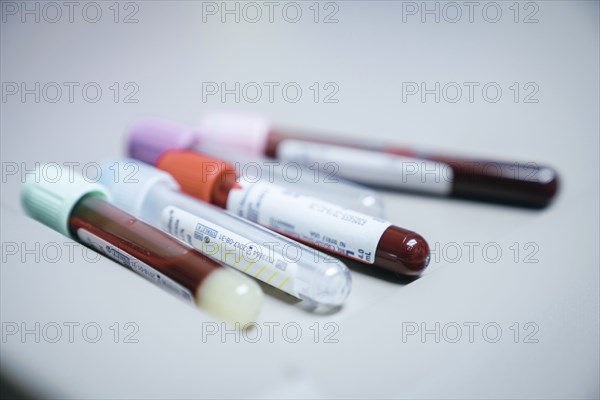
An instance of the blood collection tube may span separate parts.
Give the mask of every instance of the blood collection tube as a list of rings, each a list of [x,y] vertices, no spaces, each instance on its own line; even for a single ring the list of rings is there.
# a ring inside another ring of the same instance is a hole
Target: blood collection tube
[[[180,192],[178,183],[167,173],[149,165],[133,159],[108,160],[102,164],[101,182],[109,191],[115,204],[139,218],[187,243],[200,252],[300,299],[319,307],[336,307],[342,305],[351,291],[351,276],[349,270],[341,261],[315,250],[232,214]],[[207,188],[230,176],[234,181],[236,175],[221,171],[207,176]],[[122,179],[114,179],[115,175]]]
[[[259,312],[262,302],[262,291],[256,283],[238,272],[226,269],[220,264],[201,254],[165,233],[135,218],[109,202],[110,197],[106,189],[100,185],[87,181],[82,175],[66,169],[59,169],[58,178],[51,181],[37,178],[42,173],[29,174],[21,192],[22,205],[28,215],[66,236],[70,237],[116,261],[189,303],[193,304],[223,320],[233,323],[245,324],[254,321]],[[40,167],[38,172],[45,169]]]
[[[240,179],[252,182],[262,181],[290,187],[297,191],[323,199],[363,213],[382,218],[384,211],[383,202],[378,194],[373,190],[358,184],[341,179],[337,173],[337,165],[333,163],[323,163],[320,169],[313,165],[307,167],[295,161],[285,163],[230,147],[213,146],[211,140],[198,140],[200,134],[188,127],[164,120],[144,119],[133,125],[129,134],[129,154],[134,158],[144,159],[152,165],[165,150],[194,150],[204,154],[231,162],[239,173]]]
[[[202,118],[196,134],[198,142],[210,141],[213,145],[247,152],[251,154],[264,155],[288,162],[294,161],[306,165],[323,165],[330,163],[337,166],[339,176],[354,181],[370,185],[443,196],[454,197],[535,208],[542,208],[548,205],[557,193],[559,180],[557,173],[551,168],[531,163],[504,162],[472,159],[428,153],[399,147],[337,140],[318,135],[309,136],[294,133],[287,129],[275,127],[266,119],[258,116],[228,113],[213,113]]]
[[[224,161],[208,157],[192,151],[171,150],[163,153],[156,162],[157,167],[168,172],[178,181],[183,191],[202,200],[226,209],[239,216],[262,225],[297,240],[367,264],[371,264],[405,275],[419,275],[429,262],[430,256],[428,243],[417,233],[394,226],[390,222],[364,214],[312,197],[299,194],[287,188],[268,183],[253,183],[236,181],[235,168]]]

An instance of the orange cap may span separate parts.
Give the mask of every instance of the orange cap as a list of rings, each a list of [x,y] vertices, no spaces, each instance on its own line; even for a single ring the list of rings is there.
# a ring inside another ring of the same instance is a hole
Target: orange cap
[[[234,166],[231,164],[222,160],[209,157],[193,151],[185,150],[171,150],[163,153],[156,162],[156,167],[171,174],[180,185],[183,192],[207,202],[215,203],[215,196],[221,191],[226,196],[228,192],[236,183],[237,174]]]

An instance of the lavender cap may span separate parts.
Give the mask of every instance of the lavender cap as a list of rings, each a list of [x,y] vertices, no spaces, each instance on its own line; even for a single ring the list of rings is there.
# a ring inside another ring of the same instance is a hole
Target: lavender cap
[[[163,120],[151,119],[143,119],[134,124],[129,132],[128,141],[128,150],[129,156],[138,160],[154,165],[162,154],[168,150],[179,150],[191,148],[196,142],[197,135],[191,128],[171,122]]]

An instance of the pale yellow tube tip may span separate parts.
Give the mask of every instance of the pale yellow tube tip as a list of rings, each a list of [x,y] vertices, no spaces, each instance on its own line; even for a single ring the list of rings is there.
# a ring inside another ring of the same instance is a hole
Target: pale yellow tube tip
[[[263,292],[256,282],[240,273],[224,268],[220,268],[211,273],[201,284],[198,288],[196,297],[198,306],[209,313],[220,319],[232,324],[239,323],[241,328],[248,323],[255,322],[261,308],[263,299]]]

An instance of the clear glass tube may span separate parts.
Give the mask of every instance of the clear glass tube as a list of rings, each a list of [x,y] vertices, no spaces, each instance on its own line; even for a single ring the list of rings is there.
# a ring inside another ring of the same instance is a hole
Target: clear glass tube
[[[178,185],[170,175],[151,166],[134,160],[121,160],[105,163],[103,167],[102,182],[111,193],[115,203],[152,225],[169,233],[209,256],[294,296],[322,306],[339,306],[344,302],[351,290],[351,278],[349,270],[342,262],[319,251],[308,247],[209,204],[194,199],[178,191]],[[126,170],[132,162],[136,168],[135,180],[113,179],[115,169]]]

